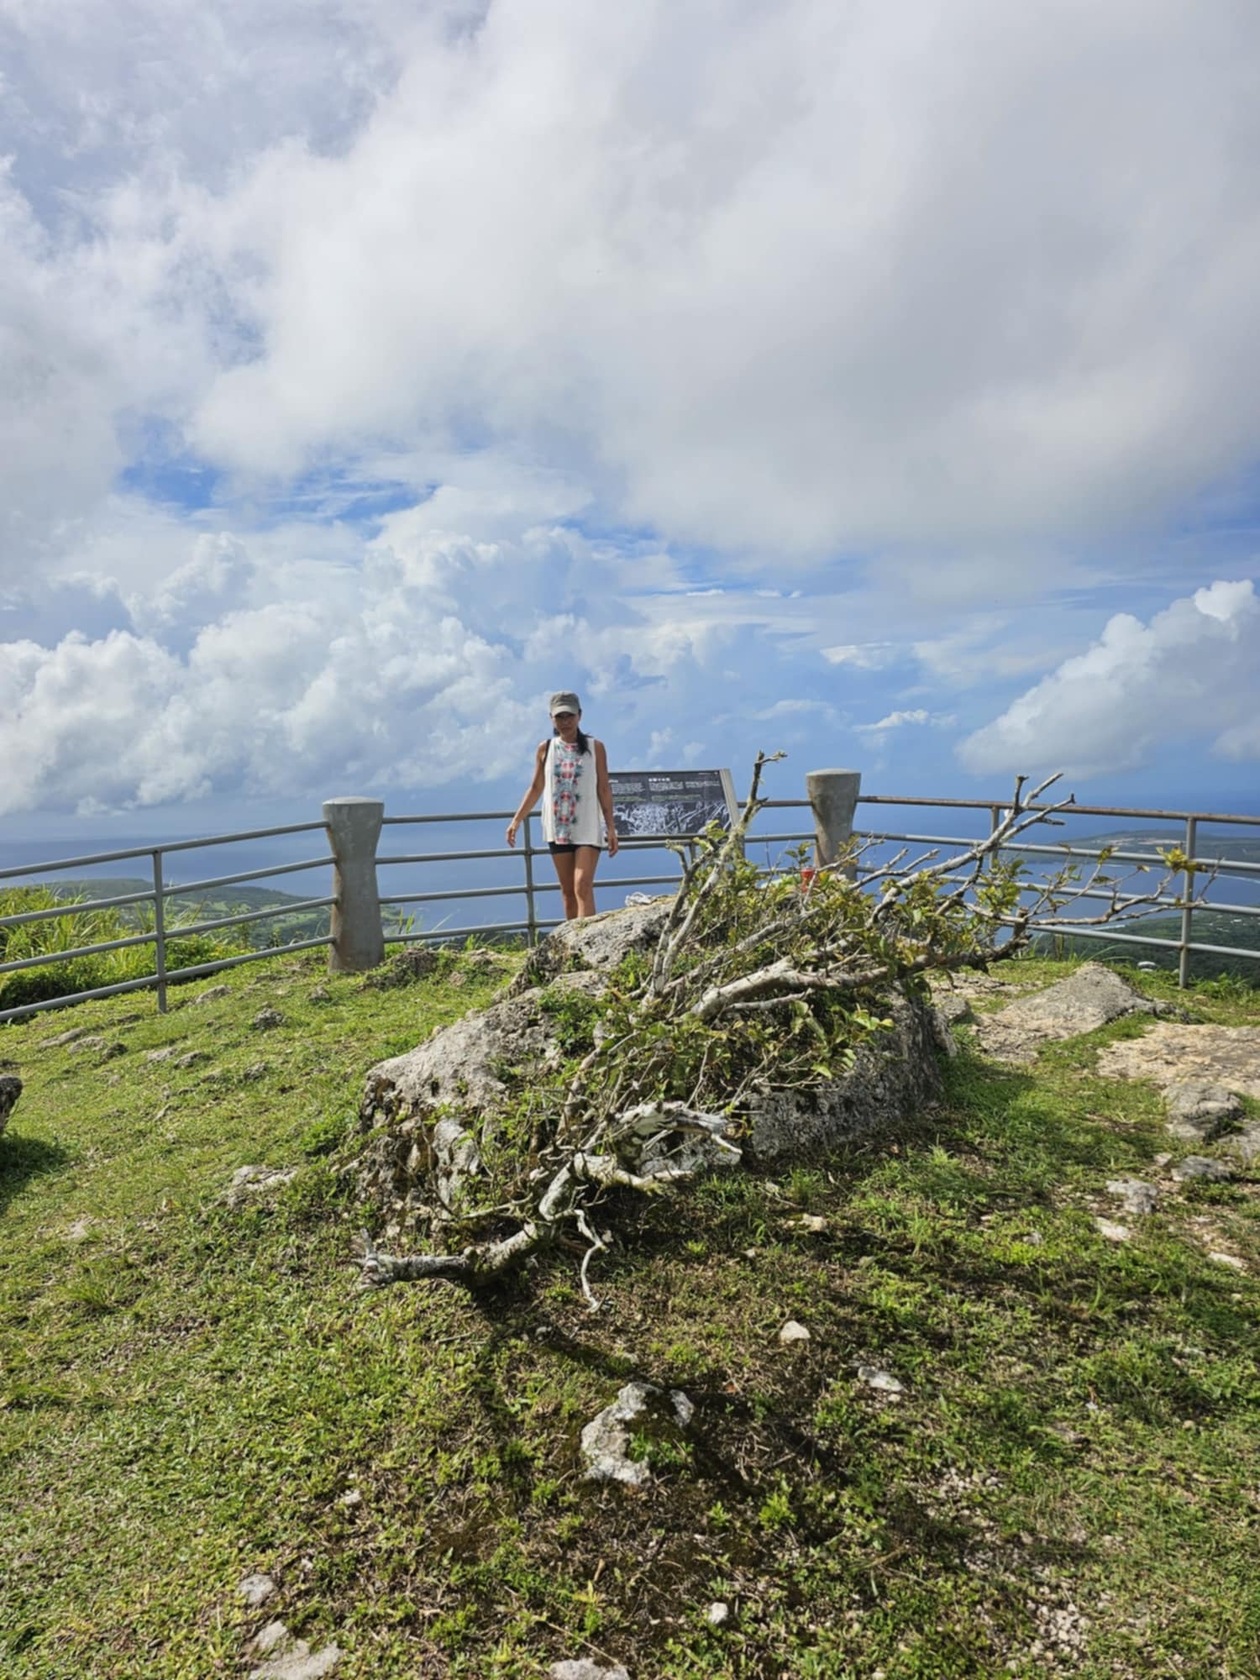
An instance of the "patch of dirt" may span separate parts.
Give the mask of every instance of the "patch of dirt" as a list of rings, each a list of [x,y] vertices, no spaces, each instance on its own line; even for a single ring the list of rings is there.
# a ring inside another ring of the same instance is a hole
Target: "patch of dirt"
[[[1100,1052],[1096,1070],[1107,1078],[1148,1079],[1162,1088],[1183,1081],[1205,1081],[1260,1100],[1260,1026],[1227,1027],[1202,1024],[1193,1026],[1159,1021],[1142,1038],[1109,1045]]]

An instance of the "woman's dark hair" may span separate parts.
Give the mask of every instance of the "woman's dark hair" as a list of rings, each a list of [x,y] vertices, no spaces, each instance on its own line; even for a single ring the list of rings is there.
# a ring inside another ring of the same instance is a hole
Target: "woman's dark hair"
[[[580,755],[586,754],[590,748],[590,737],[583,731],[579,725],[576,732],[576,742],[579,748]],[[559,737],[559,730],[553,727],[553,734]]]

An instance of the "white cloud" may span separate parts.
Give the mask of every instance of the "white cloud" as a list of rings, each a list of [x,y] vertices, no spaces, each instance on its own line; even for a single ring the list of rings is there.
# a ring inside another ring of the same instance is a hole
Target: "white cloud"
[[[1216,583],[1174,603],[1145,624],[1130,614],[1117,614],[1108,621],[1099,640],[1085,653],[1065,660],[1057,669],[1013,702],[1001,716],[972,735],[958,749],[964,766],[975,772],[1014,771],[1036,774],[1057,768],[1079,778],[1147,765],[1186,740],[1202,740],[1226,757],[1260,756],[1254,718],[1260,706],[1260,605],[1251,580]]]
[[[599,8],[563,0],[58,0],[0,0],[0,243],[0,606],[9,625],[0,700],[7,806],[169,800],[240,785],[278,792],[327,780],[455,780],[507,766],[559,664],[627,728],[698,757],[784,693],[818,692],[783,730],[830,724],[820,651],[838,690],[862,684],[869,746],[947,725],[940,690],[1043,673],[1099,621],[1092,592],[1168,569],[1134,533],[1251,461],[1260,420],[1253,299],[1260,288],[1260,116],[1247,79],[1260,47],[1260,11],[1188,0],[1052,1],[1010,24],[1009,0],[675,0]],[[1255,754],[1255,724],[1202,694],[1221,757]],[[1016,714],[1042,683],[968,747],[977,763],[1025,746]],[[879,678],[917,655],[923,687]],[[392,506],[373,541],[363,505]],[[1245,622],[1233,601],[1217,631]]]
[[[894,662],[898,656],[899,650],[897,644],[884,641],[856,644],[840,644],[820,649],[822,656],[829,663],[835,665],[847,665],[859,670],[879,670]]]
[[[936,721],[928,711],[923,709],[911,709],[907,710],[895,710],[874,723],[854,726],[857,733],[879,735],[908,726],[921,726]]]
[[[318,459],[378,458],[382,449],[423,461],[484,440],[512,440],[561,466],[605,505],[680,539],[792,553],[1098,530],[1181,499],[1249,461],[1260,412],[1252,302],[1260,282],[1259,113],[1247,77],[1260,45],[1260,13],[1181,0],[1087,8],[1066,0],[1030,10],[1012,30],[1008,0],[744,4],[675,0],[592,9],[573,0],[515,0],[413,11],[392,0],[267,0],[257,6],[149,0],[36,8],[7,1],[0,13],[11,46],[7,131],[23,252],[4,310],[31,342],[36,396],[13,460],[66,424],[83,495],[110,476],[130,417],[157,411],[241,474],[291,473]],[[1001,545],[960,567],[950,589],[1015,586]],[[928,589],[946,577],[926,554],[911,569]]]
[[[659,714],[712,718],[712,658],[729,648],[732,633],[723,628],[648,622],[620,597],[615,564],[568,531],[531,532],[515,543],[427,530],[408,513],[392,516],[357,565],[293,557],[296,533],[185,535],[174,565],[108,582],[131,613],[132,627],[93,637],[74,632],[46,646],[27,639],[0,643],[0,810],[101,810],[172,802],[237,791],[280,799],[343,786],[392,792],[489,781],[525,768],[531,743],[545,731],[544,695],[561,684],[578,684],[593,726],[618,737],[625,752],[639,738],[653,757],[665,754],[674,735]]]

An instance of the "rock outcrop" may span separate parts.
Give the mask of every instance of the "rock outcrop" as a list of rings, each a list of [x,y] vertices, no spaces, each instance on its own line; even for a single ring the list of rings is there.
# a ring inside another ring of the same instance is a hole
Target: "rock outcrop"
[[[458,1214],[478,1174],[489,1133],[519,1092],[562,1058],[556,1023],[566,995],[596,997],[607,987],[609,974],[627,954],[653,951],[672,901],[662,899],[561,926],[542,943],[495,1003],[437,1032],[415,1049],[374,1066],[366,1077],[359,1118],[360,1130],[368,1134],[355,1168],[360,1187],[386,1213],[388,1231]],[[904,1117],[940,1094],[938,1056],[948,1030],[930,1003],[899,994],[883,1005],[894,1025],[860,1047],[850,1070],[819,1088],[771,1090],[752,1099],[739,1119],[742,1151],[757,1162],[776,1164],[818,1157],[838,1144]],[[677,1136],[663,1137],[657,1116],[645,1116],[643,1155],[626,1166],[643,1174],[666,1166],[731,1165],[739,1153],[715,1141],[716,1117],[679,1111]]]
[[[975,1034],[982,1049],[995,1059],[1016,1065],[1032,1063],[1041,1045],[1080,1036],[1133,1012],[1156,1013],[1158,1008],[1112,971],[1097,963],[1085,963],[1070,976],[1043,990],[1019,998],[997,1012],[980,1017]]]

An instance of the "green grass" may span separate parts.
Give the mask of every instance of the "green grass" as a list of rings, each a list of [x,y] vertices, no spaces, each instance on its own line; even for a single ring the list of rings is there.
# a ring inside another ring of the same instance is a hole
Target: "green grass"
[[[321,973],[317,959],[284,958],[230,978],[227,996],[156,1014],[150,998],[105,1000],[0,1032],[0,1056],[17,1063],[27,1087],[0,1146],[0,1672],[9,1680],[194,1680],[243,1672],[247,1639],[274,1613],[315,1645],[334,1636],[345,1651],[338,1680],[540,1676],[561,1655],[623,1660],[633,1677],[928,1679],[982,1675],[1251,1676],[1260,1640],[1255,1534],[1260,1521],[1259,1236],[1255,1179],[1173,1193],[1126,1245],[1106,1242],[1092,1223],[1116,1174],[1158,1176],[1155,1156],[1172,1148],[1151,1090],[1097,1079],[1093,1056],[1124,1022],[1010,1072],[965,1054],[949,1067],[946,1103],[885,1137],[779,1177],[718,1176],[670,1203],[610,1206],[621,1240],[594,1271],[601,1312],[584,1310],[573,1255],[560,1253],[482,1301],[440,1284],[358,1295],[348,1265],[361,1215],[336,1175],[365,1069],[490,995],[495,979],[461,958],[440,977],[385,991]],[[685,1389],[698,1410],[685,1436],[646,1432],[638,1445],[655,1477],[641,1492],[580,1481],[580,1428],[631,1376]],[[244,1162],[301,1166],[279,1197],[233,1213],[218,1198]],[[1203,1019],[1260,1021],[1255,993],[1228,987],[1191,994]],[[275,1574],[281,1590],[261,1612],[243,1608],[235,1583],[253,1569]],[[906,1393],[884,1396],[856,1379],[860,1363],[892,1370]],[[782,1349],[776,1332],[789,1316],[810,1328],[810,1343]],[[79,1025],[106,1045],[48,1044]],[[269,1032],[249,1024],[265,1004],[286,1018]],[[722,1630],[703,1620],[715,1598],[734,1611]],[[1207,1259],[1210,1247],[1240,1256],[1243,1275]],[[1044,982],[1067,966],[1037,962],[1020,971]],[[1148,991],[1175,997],[1164,975],[1142,975]]]

